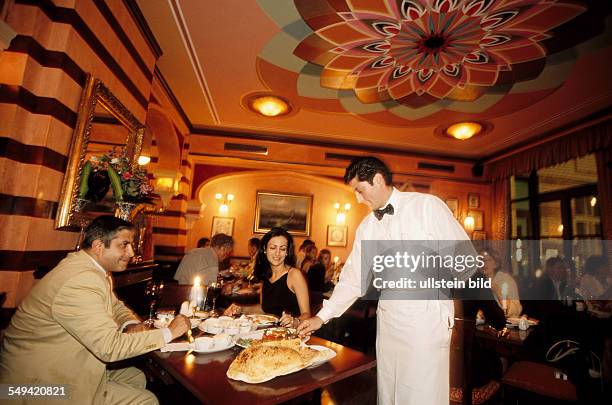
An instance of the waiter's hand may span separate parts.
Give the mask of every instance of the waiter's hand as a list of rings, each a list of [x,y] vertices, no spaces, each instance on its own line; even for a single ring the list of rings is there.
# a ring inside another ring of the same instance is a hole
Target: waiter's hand
[[[297,333],[301,336],[309,336],[315,331],[321,328],[324,323],[320,317],[315,316],[305,320],[301,321],[297,329]]]
[[[172,335],[173,340],[183,335],[191,329],[191,324],[189,318],[183,315],[177,315],[171,322],[168,327]]]

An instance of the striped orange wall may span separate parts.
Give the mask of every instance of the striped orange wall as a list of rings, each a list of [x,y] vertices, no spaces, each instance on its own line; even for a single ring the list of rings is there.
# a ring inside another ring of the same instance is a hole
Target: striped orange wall
[[[15,0],[6,11],[6,21],[17,33],[9,47],[0,53],[0,174],[3,180],[0,184],[0,276],[0,290],[8,291],[7,307],[17,305],[34,282],[33,271],[51,267],[76,245],[76,233],[54,231],[54,221],[69,149],[78,112],[77,107],[87,72],[100,79],[141,122],[145,122],[156,60],[160,56],[139,29],[134,18],[122,0],[81,0],[77,1]]]

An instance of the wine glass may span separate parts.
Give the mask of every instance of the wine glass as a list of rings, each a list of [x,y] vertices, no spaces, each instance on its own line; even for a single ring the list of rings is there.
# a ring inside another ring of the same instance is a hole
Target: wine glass
[[[144,291],[145,295],[149,300],[149,317],[144,323],[146,326],[151,327],[153,326],[155,321],[154,317],[164,286],[163,281],[160,280],[156,281],[152,280],[147,283]]]
[[[220,282],[211,282],[208,287],[208,291],[210,291],[210,295],[213,301],[211,312],[211,314],[215,315],[216,305],[216,300],[220,295],[222,287]]]

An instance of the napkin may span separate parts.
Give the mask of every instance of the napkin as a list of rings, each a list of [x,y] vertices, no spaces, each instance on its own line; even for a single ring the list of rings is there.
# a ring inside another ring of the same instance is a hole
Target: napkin
[[[184,316],[189,317],[193,316],[193,311],[189,301],[184,301],[181,305],[181,307],[179,313]]]
[[[194,348],[193,347],[190,343],[186,342],[182,342],[178,343],[171,343],[167,344],[161,348],[161,352],[187,351]]]

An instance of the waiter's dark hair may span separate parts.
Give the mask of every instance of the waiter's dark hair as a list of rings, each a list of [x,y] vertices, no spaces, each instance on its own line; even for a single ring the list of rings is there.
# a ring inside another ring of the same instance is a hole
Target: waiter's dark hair
[[[100,239],[104,244],[106,248],[110,247],[110,242],[116,235],[119,232],[126,229],[133,230],[134,228],[133,224],[127,221],[110,215],[105,215],[95,218],[84,231],[84,239],[81,246],[86,249],[91,248],[94,241]]]
[[[266,255],[266,251],[270,240],[275,237],[280,236],[284,237],[287,241],[287,256],[285,257],[284,264],[294,267],[296,262],[294,242],[292,237],[285,228],[276,227],[272,229],[262,237],[260,247],[257,254],[254,269],[255,276],[260,280],[262,280],[270,278],[272,274],[271,266]]]
[[[357,177],[358,181],[366,181],[371,184],[373,184],[373,179],[377,172],[381,174],[385,181],[386,185],[392,185],[392,173],[383,161],[373,156],[366,156],[364,157],[360,157],[353,160],[346,169],[344,177],[345,184],[348,184],[353,178]]]

